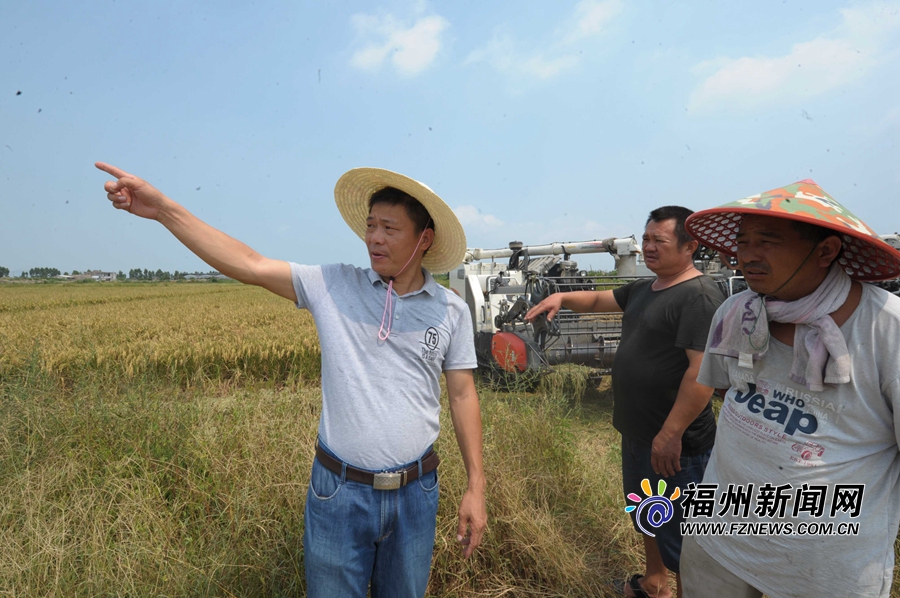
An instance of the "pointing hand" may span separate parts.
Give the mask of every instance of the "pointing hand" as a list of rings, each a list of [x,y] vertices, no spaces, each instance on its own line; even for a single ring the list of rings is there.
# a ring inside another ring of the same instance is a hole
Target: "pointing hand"
[[[116,209],[125,210],[140,217],[157,220],[160,211],[168,200],[163,194],[147,182],[116,167],[98,161],[95,166],[99,169],[116,177],[117,181],[109,181],[103,184],[108,198]]]

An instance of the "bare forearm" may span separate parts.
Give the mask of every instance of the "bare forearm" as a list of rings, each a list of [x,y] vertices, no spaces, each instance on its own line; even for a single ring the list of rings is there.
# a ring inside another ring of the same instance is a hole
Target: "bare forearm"
[[[450,404],[451,417],[457,441],[467,473],[469,490],[484,492],[485,480],[483,465],[482,426],[480,409],[477,395],[474,390],[458,397],[451,397]]]
[[[691,423],[695,420],[708,404],[711,398],[713,389],[696,382],[699,368],[688,368],[683,378],[674,404],[662,428],[663,432],[680,437]]]
[[[701,366],[703,355],[703,351],[685,349],[688,365],[682,378],[675,401],[664,424],[652,441],[651,464],[655,473],[668,477],[681,470],[680,459],[682,452],[682,438],[685,431],[703,410],[711,399],[712,389],[697,382],[697,377]]]
[[[615,301],[611,291],[575,291],[562,294],[562,307],[566,308],[572,311],[581,313],[588,312],[622,311]]]
[[[447,388],[449,397],[452,423],[468,477],[468,486],[460,501],[456,540],[462,548],[464,557],[468,558],[480,544],[487,524],[487,516],[485,494],[486,483],[482,460],[482,428],[480,408],[472,370],[452,370],[446,372]]]
[[[187,209],[173,201],[169,200],[159,214],[158,219],[173,235],[202,260],[220,273],[239,281],[250,284],[260,284],[256,279],[254,267],[263,259],[261,255],[245,244],[210,226],[192,214]]]

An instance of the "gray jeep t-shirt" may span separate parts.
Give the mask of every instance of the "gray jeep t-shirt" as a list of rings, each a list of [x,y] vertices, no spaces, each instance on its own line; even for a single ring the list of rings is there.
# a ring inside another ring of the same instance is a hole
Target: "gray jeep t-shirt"
[[[399,297],[393,292],[393,322],[389,339],[379,340],[387,287],[375,271],[342,264],[307,266],[290,263],[298,307],[309,309],[316,323],[322,354],[322,411],[318,433],[322,441],[344,461],[363,468],[378,470],[414,461],[437,439],[440,428],[440,378],[442,370],[475,369],[476,363],[471,316],[465,303],[456,295],[436,283],[428,272],[424,270],[426,281],[422,289]]]
[[[770,596],[844,596],[887,597],[891,588],[895,540],[900,520],[900,433],[900,299],[875,286],[864,284],[860,305],[840,328],[851,355],[851,381],[815,393],[789,379],[794,349],[771,338],[767,354],[750,368],[739,367],[737,359],[706,352],[697,381],[716,388],[729,388],[720,411],[716,441],[702,483],[717,484],[715,515],[729,502],[724,496],[729,487],[754,485],[753,499],[746,517],[740,509],[691,521],[725,522],[730,535],[699,535],[696,540],[710,555],[736,575]],[[858,535],[798,536],[802,525],[859,523]],[[773,488],[791,485],[782,492],[784,508],[757,512],[760,488],[767,483]],[[794,535],[739,535],[752,531],[748,523],[792,524]],[[731,297],[717,310],[710,334],[737,298]],[[861,504],[855,506],[852,486],[864,485]],[[816,510],[820,487],[825,487],[821,515]],[[836,501],[837,484],[851,487]],[[832,506],[839,507],[832,517]]]

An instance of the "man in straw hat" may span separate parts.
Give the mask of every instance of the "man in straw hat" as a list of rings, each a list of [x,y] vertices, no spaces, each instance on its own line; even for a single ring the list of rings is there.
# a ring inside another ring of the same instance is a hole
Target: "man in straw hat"
[[[462,261],[466,245],[462,227],[449,207],[428,187],[405,176],[382,169],[356,168],[342,175],[335,188],[335,200],[345,221],[367,246],[372,268],[364,269],[344,265],[308,266],[265,258],[242,243],[207,225],[143,180],[105,163],[95,165],[118,179],[104,184],[112,206],[161,223],[194,253],[219,272],[245,283],[258,285],[311,311],[315,320],[322,350],[322,407],[316,451],[305,508],[304,555],[308,595],[315,597],[365,597],[370,588],[372,597],[424,596],[433,550],[438,501],[437,456],[431,447],[439,434],[440,374],[446,377],[452,421],[468,476],[468,487],[460,502],[457,540],[468,558],[479,544],[486,525],[480,410],[472,373],[476,365],[471,317],[463,301],[436,283],[428,272],[447,272]]]
[[[682,571],[686,597],[841,596],[888,597],[891,587],[895,540],[900,519],[900,450],[898,444],[900,413],[900,299],[866,282],[900,276],[900,254],[811,180],[806,180],[692,215],[685,225],[694,238],[736,259],[751,289],[729,298],[715,314],[698,381],[718,389],[723,398],[715,444],[702,484],[690,490],[682,504],[693,522],[720,523],[723,528],[684,536]]]
[[[636,281],[614,290],[554,293],[526,313],[529,322],[545,312],[550,320],[563,307],[578,312],[624,312],[622,338],[616,353],[612,376],[614,400],[613,424],[622,435],[622,465],[623,493],[628,502],[654,493],[659,488],[669,487],[667,495],[701,480],[715,437],[715,420],[711,407],[712,388],[696,382],[711,319],[724,298],[713,280],[696,269],[692,258],[699,244],[687,234],[683,225],[692,210],[679,206],[663,206],[650,212],[641,242],[646,265],[657,277]],[[671,517],[659,526],[651,525],[646,508],[632,509],[635,529],[641,534],[645,552],[646,574],[633,574],[621,588],[626,596],[640,598],[670,598],[669,571],[676,573],[676,587],[680,595],[681,512],[670,509]]]

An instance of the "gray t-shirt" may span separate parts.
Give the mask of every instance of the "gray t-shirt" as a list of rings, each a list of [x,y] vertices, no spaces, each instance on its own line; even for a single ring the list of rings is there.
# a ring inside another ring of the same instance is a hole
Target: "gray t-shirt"
[[[728,388],[719,417],[715,445],[702,483],[718,484],[716,516],[724,503],[719,502],[729,485],[755,484],[754,497],[747,518],[732,510],[709,521],[746,522],[792,522],[796,531],[800,522],[858,522],[859,535],[821,536],[782,535],[698,536],[697,541],[711,556],[742,579],[770,596],[888,596],[892,582],[893,548],[900,520],[900,454],[897,435],[900,430],[900,299],[876,287],[864,284],[860,305],[840,328],[851,355],[851,382],[812,392],[789,379],[794,349],[771,338],[767,354],[750,369],[739,367],[738,359],[705,353],[698,381],[716,388]],[[791,484],[785,515],[767,517],[756,514],[758,488],[767,483],[774,487]],[[805,484],[827,486],[822,516],[800,510],[794,517],[795,492]],[[853,509],[830,514],[836,485],[865,485],[857,518],[851,516]],[[732,304],[732,296],[715,314],[712,331]]]
[[[465,303],[457,296],[440,285],[424,270],[426,281],[422,289],[399,297],[393,292],[393,325],[390,336],[385,342],[378,339],[384,310],[387,286],[374,271],[342,264],[307,266],[290,263],[298,307],[309,309],[316,323],[322,354],[322,411],[318,433],[322,441],[343,460],[359,467],[377,470],[392,467],[415,460],[437,439],[440,428],[440,378],[442,370],[475,369],[476,363],[471,316]]]

